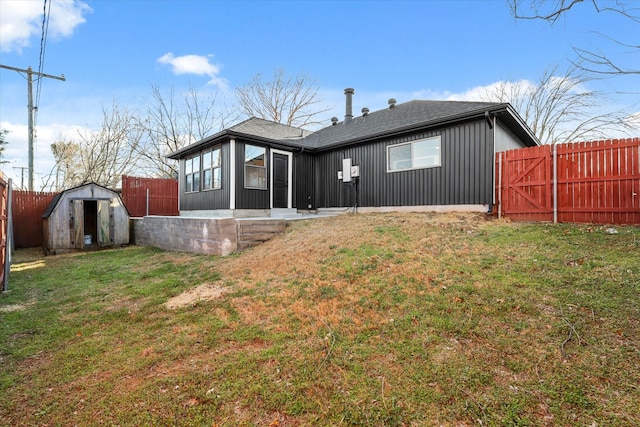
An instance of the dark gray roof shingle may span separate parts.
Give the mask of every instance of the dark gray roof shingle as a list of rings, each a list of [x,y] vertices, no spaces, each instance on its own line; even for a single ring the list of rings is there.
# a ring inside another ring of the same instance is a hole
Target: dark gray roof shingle
[[[312,132],[258,118],[251,118],[209,137],[188,146],[171,154],[169,158],[177,159],[221,138],[235,136],[254,137],[268,144],[280,144],[290,147],[320,150],[356,143],[409,131],[452,123],[483,116],[488,112],[496,116],[527,145],[538,145],[537,139],[511,106],[506,103],[474,102],[470,101],[440,101],[414,100],[405,103],[357,117],[346,123],[342,122]]]
[[[474,113],[481,114],[488,109],[499,107],[504,104],[480,102],[456,101],[434,101],[414,100],[385,109],[370,113],[366,116],[360,116],[347,123],[343,122],[319,130],[299,142],[310,148],[321,148],[381,135],[393,133],[416,126],[434,124],[440,121],[452,120]]]

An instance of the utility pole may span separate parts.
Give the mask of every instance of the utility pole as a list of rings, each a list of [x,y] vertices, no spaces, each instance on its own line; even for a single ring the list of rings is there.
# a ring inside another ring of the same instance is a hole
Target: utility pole
[[[28,168],[26,167],[14,167],[14,169],[20,169],[21,171],[21,175],[20,190],[24,190],[24,173],[25,169],[28,170]]]
[[[28,163],[29,175],[28,179],[29,183],[29,191],[33,191],[34,175],[34,155],[33,151],[34,137],[34,130],[33,117],[34,113],[33,96],[33,92],[32,88],[33,82],[33,75],[35,75],[39,78],[43,78],[45,77],[65,81],[64,74],[57,76],[36,72],[34,72],[30,66],[26,69],[22,69],[3,65],[0,64],[0,68],[3,68],[27,74],[28,89],[27,93],[28,101]]]

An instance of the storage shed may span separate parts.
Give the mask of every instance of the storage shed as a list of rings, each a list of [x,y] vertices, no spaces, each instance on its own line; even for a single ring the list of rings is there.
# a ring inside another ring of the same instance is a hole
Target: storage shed
[[[56,195],[51,202],[43,215],[43,230],[44,240],[43,244],[45,253],[58,253],[104,247],[125,245],[129,243],[129,214],[118,193],[94,183],[88,183],[62,192]]]

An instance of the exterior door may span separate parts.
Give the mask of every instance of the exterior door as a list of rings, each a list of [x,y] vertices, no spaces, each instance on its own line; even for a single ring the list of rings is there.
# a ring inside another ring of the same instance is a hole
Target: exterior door
[[[274,153],[272,166],[273,168],[273,208],[288,208],[289,190],[289,161],[288,156],[278,153]]]

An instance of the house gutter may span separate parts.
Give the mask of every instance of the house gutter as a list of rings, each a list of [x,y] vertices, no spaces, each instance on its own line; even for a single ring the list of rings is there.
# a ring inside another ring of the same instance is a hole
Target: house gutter
[[[271,139],[229,130],[225,130],[166,156],[168,158],[176,160],[183,156],[199,151],[203,145],[212,144],[227,137],[234,138],[241,138],[250,142],[265,144],[286,150],[297,149],[302,151],[307,150],[311,152],[321,152],[353,145],[370,142],[387,137],[405,133],[413,132],[430,128],[441,127],[460,122],[460,121],[486,118],[488,114],[492,116],[494,127],[497,125],[495,119],[498,114],[505,113],[515,120],[525,131],[528,138],[537,146],[541,143],[509,103],[502,103],[490,109],[484,109],[432,121],[415,124],[400,128],[396,128],[362,137],[353,138],[349,140],[336,142],[319,147],[313,147],[309,145],[297,143],[289,143],[281,139]]]

